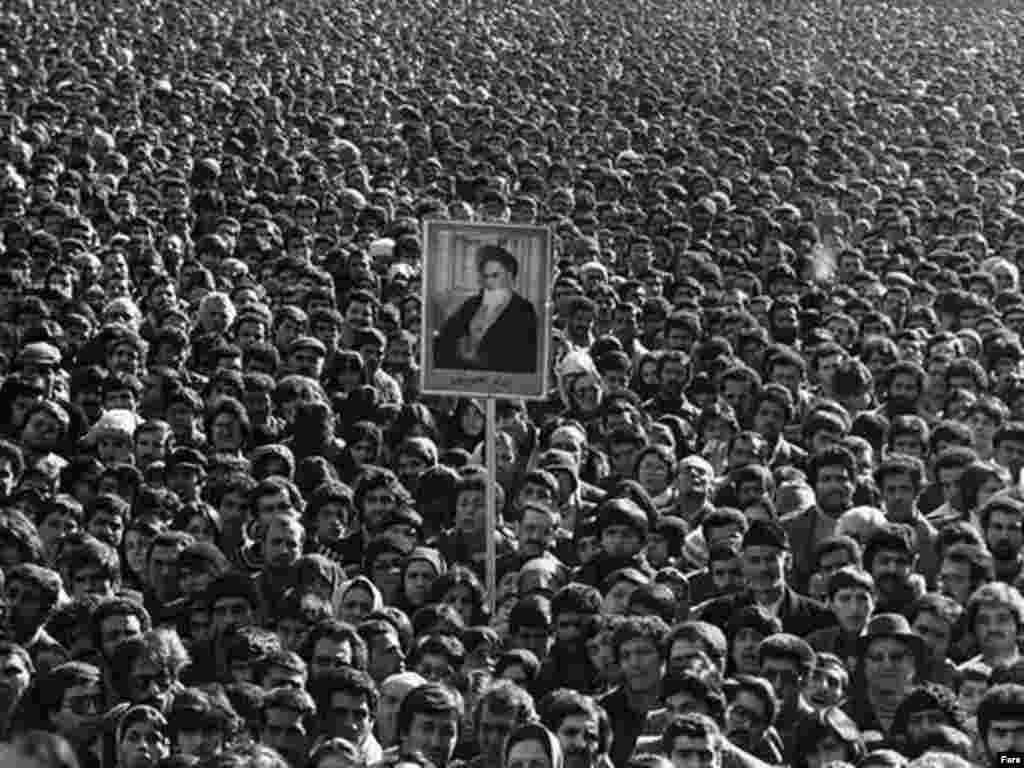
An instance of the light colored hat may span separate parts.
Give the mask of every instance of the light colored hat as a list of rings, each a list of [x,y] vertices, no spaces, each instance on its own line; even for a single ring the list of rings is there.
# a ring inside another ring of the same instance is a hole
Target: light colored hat
[[[101,435],[114,433],[132,437],[140,422],[138,415],[128,409],[113,409],[104,412],[88,433],[86,440],[90,443],[95,443]]]

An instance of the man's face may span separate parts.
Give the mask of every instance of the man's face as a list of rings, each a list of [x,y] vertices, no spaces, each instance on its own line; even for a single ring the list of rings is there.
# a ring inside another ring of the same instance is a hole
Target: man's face
[[[786,552],[772,546],[748,546],[741,553],[744,580],[748,587],[755,590],[772,590],[782,588],[785,584],[785,574]]]
[[[945,658],[949,650],[953,632],[953,627],[943,618],[931,612],[921,611],[915,619],[912,625],[913,631],[923,639],[925,644],[930,650],[934,658]]]
[[[373,307],[365,302],[353,301],[348,306],[346,310],[345,317],[346,322],[355,329],[364,329],[370,327],[373,322]]]
[[[87,596],[92,595],[99,597],[111,597],[115,594],[117,585],[115,581],[106,570],[97,564],[86,564],[76,569],[71,573],[70,584],[73,599],[81,599]]]
[[[511,274],[500,262],[494,261],[487,261],[481,266],[480,273],[480,279],[483,290],[488,291],[504,291],[511,290],[512,283]]]
[[[300,713],[289,709],[271,708],[266,711],[264,725],[259,739],[263,744],[276,750],[293,766],[302,765],[306,758],[311,744],[311,735],[306,726]]]
[[[678,736],[674,741],[669,755],[673,768],[718,768],[721,764],[721,757],[719,745],[704,738],[693,738],[686,736]]]
[[[494,712],[490,706],[484,705],[477,724],[477,742],[480,754],[486,765],[501,765],[502,761],[505,742],[518,723],[516,716],[513,712]]]
[[[893,637],[881,637],[871,641],[864,653],[863,665],[866,679],[869,687],[881,689],[891,694],[905,692],[911,684],[916,673],[916,662],[912,650],[903,640]]]
[[[557,729],[556,734],[563,751],[565,768],[596,768],[600,751],[600,735],[598,718],[587,715],[570,715],[563,720]]]
[[[324,637],[317,641],[313,651],[309,672],[310,680],[318,679],[331,671],[352,664],[352,648],[349,640]]]
[[[609,525],[602,528],[601,539],[602,548],[609,557],[620,558],[632,557],[642,548],[643,542],[638,532],[628,525]]]
[[[89,533],[101,541],[115,548],[119,548],[123,537],[124,529],[124,519],[120,515],[102,510],[94,515],[87,526]]]
[[[166,441],[161,431],[147,430],[138,434],[135,443],[135,452],[136,464],[142,468],[147,467],[155,461],[163,461],[166,455]]]
[[[517,537],[521,554],[525,557],[530,558],[540,556],[553,544],[555,529],[551,516],[529,508],[524,514],[518,526]]]
[[[653,690],[660,682],[663,672],[662,658],[656,645],[650,640],[646,638],[635,638],[622,643],[618,652],[618,660],[625,683],[631,690],[639,692]]]
[[[345,691],[335,691],[330,698],[330,710],[324,714],[324,735],[343,738],[358,746],[362,745],[372,728],[373,716],[365,696]]]
[[[226,596],[217,600],[213,607],[211,628],[215,635],[221,636],[230,629],[250,626],[255,623],[255,613],[251,604],[246,598],[239,596]]]
[[[1016,479],[1020,474],[1021,468],[1024,467],[1024,442],[1018,440],[1006,439],[1000,442],[996,449],[996,459],[999,464],[1010,470],[1012,477]]]
[[[881,489],[887,512],[891,518],[896,520],[909,519],[912,515],[917,491],[911,478],[908,474],[890,473],[884,476]]]
[[[46,608],[43,603],[43,596],[35,586],[21,579],[9,581],[4,591],[4,601],[7,607],[7,617],[15,640],[19,642],[32,639],[32,635],[46,619]]]
[[[420,752],[439,768],[446,768],[453,754],[458,739],[459,729],[457,712],[441,713],[419,713],[413,714],[407,733],[402,734],[401,740],[404,753]]]
[[[836,591],[830,599],[830,605],[842,629],[848,632],[859,633],[866,624],[874,608],[874,596],[868,591],[859,587],[845,587]]]
[[[749,751],[755,750],[769,724],[767,718],[767,705],[759,696],[750,691],[741,689],[736,694],[726,711],[726,731],[730,739],[740,747]]]
[[[760,675],[771,683],[775,691],[777,699],[784,708],[795,701],[803,684],[804,675],[794,660],[787,658],[768,656],[762,661]]]
[[[595,320],[594,313],[589,309],[582,309],[574,313],[570,319],[569,328],[570,335],[574,338],[579,339],[586,339],[591,331]]]
[[[875,556],[872,567],[872,575],[876,583],[879,593],[883,595],[891,595],[907,585],[913,569],[913,558],[905,552],[890,550],[881,550]]]
[[[957,507],[960,502],[960,479],[963,473],[963,467],[951,467],[947,468],[939,469],[937,473],[937,479],[945,502]],[[899,450],[895,444],[894,449]]]
[[[841,465],[827,465],[819,468],[817,480],[815,486],[815,492],[818,503],[822,510],[831,517],[836,517],[848,509],[852,501],[854,484],[846,468]]]
[[[1012,560],[1018,556],[1024,539],[1021,516],[1013,511],[996,508],[991,512],[985,534],[986,541],[994,557],[998,560]]]
[[[176,595],[178,587],[177,580],[177,564],[179,548],[175,546],[157,545],[152,548],[150,556],[149,571],[149,577],[150,585],[162,602],[170,601]]]
[[[972,629],[979,646],[985,654],[989,654],[993,656],[1010,654],[1016,647],[1018,640],[1018,629],[1016,617],[1009,606],[998,604],[982,604],[978,608]]]
[[[291,565],[298,559],[302,552],[303,532],[301,525],[296,520],[275,518],[270,523],[265,532],[263,557],[265,562],[276,567],[286,567]]]
[[[369,645],[369,655],[368,672],[374,680],[381,681],[393,674],[402,672],[404,668],[405,657],[397,632],[389,631],[374,637]]]
[[[682,390],[686,383],[687,375],[687,370],[685,364],[677,360],[667,360],[662,367],[660,375],[660,383],[664,391],[670,396],[677,396]]]
[[[782,432],[786,422],[784,409],[777,403],[771,400],[762,400],[755,413],[754,420],[754,429],[770,442],[774,441]]]
[[[805,688],[805,695],[809,703],[816,709],[821,710],[827,707],[841,704],[845,697],[848,679],[842,671],[832,666],[822,666],[818,665],[809,675]]]
[[[959,559],[955,560],[947,556],[942,562],[937,579],[937,583],[940,593],[954,600],[960,605],[965,606],[972,590],[971,563]]]

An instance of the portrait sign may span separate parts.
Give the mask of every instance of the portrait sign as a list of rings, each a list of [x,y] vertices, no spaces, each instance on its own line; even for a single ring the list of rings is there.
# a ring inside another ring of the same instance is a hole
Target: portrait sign
[[[422,269],[423,309],[421,347],[422,392],[432,394],[540,399],[546,396],[550,347],[550,293],[552,250],[550,230],[544,227],[437,220],[425,222]]]

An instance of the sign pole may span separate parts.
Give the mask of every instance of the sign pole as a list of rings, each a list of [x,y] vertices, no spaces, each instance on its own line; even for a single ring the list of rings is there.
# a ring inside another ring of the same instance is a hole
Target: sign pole
[[[485,447],[486,465],[488,480],[485,497],[486,574],[486,592],[491,614],[494,615],[497,605],[496,543],[495,539],[498,517],[496,488],[497,483],[496,436],[497,430],[496,399],[488,396],[485,400]]]

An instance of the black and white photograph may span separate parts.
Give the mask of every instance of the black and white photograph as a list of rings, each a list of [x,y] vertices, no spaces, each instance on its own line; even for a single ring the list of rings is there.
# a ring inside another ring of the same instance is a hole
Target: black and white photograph
[[[427,221],[424,232],[422,353],[423,391],[449,394],[540,398],[547,392],[548,326],[548,306],[550,263],[550,232],[542,227],[438,221]]]

